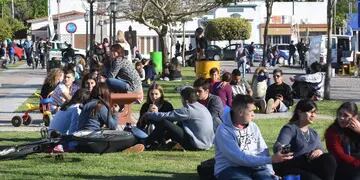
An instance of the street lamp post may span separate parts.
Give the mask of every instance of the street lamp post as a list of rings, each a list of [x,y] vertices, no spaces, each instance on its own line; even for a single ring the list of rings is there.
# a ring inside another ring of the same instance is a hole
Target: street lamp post
[[[94,42],[94,37],[93,22],[94,24],[93,19],[94,13],[93,9],[93,5],[96,0],[87,0],[87,1],[90,5],[90,50],[89,54],[91,58],[93,54]]]
[[[102,19],[100,19],[98,23],[98,24],[100,27],[100,42],[102,42],[103,38],[103,23],[104,23]]]
[[[116,33],[116,16],[117,4],[116,0],[112,0],[110,3],[110,8],[112,16],[113,25],[112,28],[113,28],[112,31],[113,33],[112,42],[115,43]],[[111,27],[110,30],[111,32]],[[111,22],[111,19],[110,20]]]
[[[112,17],[111,19],[112,15],[111,11],[109,11],[109,39],[108,39],[110,44],[112,45]]]
[[[89,37],[88,30],[89,15],[89,11],[87,9],[84,15],[84,19],[86,24],[86,39],[85,37],[86,41],[85,47],[86,53],[86,58],[87,60],[88,52],[88,35]]]

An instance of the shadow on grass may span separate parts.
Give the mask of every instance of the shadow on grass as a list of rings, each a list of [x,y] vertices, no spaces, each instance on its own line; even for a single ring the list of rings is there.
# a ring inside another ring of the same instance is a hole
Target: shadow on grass
[[[32,142],[41,140],[41,138],[0,138],[0,141],[4,141],[15,142]]]

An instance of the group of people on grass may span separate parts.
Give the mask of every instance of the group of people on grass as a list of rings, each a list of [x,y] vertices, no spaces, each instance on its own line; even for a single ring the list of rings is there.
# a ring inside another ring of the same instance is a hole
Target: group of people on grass
[[[311,89],[312,95],[302,99],[296,105],[293,116],[287,124],[283,126],[273,147],[274,155],[270,156],[268,148],[257,125],[253,121],[257,109],[264,113],[283,112],[288,111],[289,107],[293,105],[293,93],[290,86],[284,82],[282,69],[275,69],[273,73],[274,83],[270,85],[270,77],[265,67],[260,67],[255,71],[251,84],[242,78],[239,70],[235,69],[230,73],[226,72],[221,75],[219,69],[210,69],[210,79],[200,78],[195,80],[192,87],[182,87],[180,93],[183,107],[175,110],[173,106],[166,98],[163,88],[158,84],[152,83],[148,90],[145,102],[141,107],[139,119],[136,126],[150,135],[141,144],[147,149],[157,149],[172,142],[187,150],[208,150],[215,144],[215,176],[219,179],[275,179],[279,176],[294,174],[300,175],[302,179],[331,179],[338,178],[354,179],[358,178],[359,155],[360,149],[358,143],[360,131],[360,123],[358,119],[358,112],[356,104],[348,102],[339,107],[335,121],[327,130],[325,136],[328,154],[322,146],[319,134],[309,126],[316,120],[317,107],[314,100],[319,100],[315,97],[321,96],[321,91],[318,87]],[[41,92],[43,98],[52,97],[51,109],[53,116],[49,127],[50,131],[56,130],[63,134],[71,134],[75,132],[85,130],[96,131],[105,128],[112,130],[119,130],[118,119],[123,107],[115,104],[109,108],[109,92],[133,92],[142,95],[143,90],[140,76],[133,63],[125,59],[124,48],[119,44],[115,44],[110,47],[109,53],[100,66],[94,66],[76,82],[74,68],[60,69],[56,68],[51,70],[44,82]],[[315,71],[313,74],[296,76],[293,81],[301,83],[316,79]],[[311,86],[322,86],[317,82]],[[141,97],[137,102],[143,102]],[[284,147],[289,148],[285,152]]]

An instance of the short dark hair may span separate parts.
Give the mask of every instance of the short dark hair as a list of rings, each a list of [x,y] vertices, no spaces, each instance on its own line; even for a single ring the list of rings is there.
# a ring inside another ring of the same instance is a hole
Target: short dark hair
[[[232,71],[232,75],[235,76],[241,76],[241,73],[239,69],[235,69]]]
[[[321,64],[319,62],[315,62],[311,64],[310,67],[313,72],[320,72],[321,70]]]
[[[280,73],[280,75],[283,75],[283,71],[279,68],[277,68],[273,70],[273,74]]]
[[[182,89],[180,93],[182,98],[186,101],[186,99],[189,103],[193,103],[197,101],[198,99],[198,97],[197,97],[195,89],[194,89],[191,87],[187,87],[183,89],[183,91]]]
[[[232,108],[238,110],[242,111],[246,109],[248,106],[248,104],[254,104],[255,102],[253,98],[254,97],[252,97],[248,95],[243,95],[240,94],[236,95],[233,99],[232,104]]]
[[[229,82],[231,81],[231,74],[229,72],[225,72],[222,76],[221,79],[222,81]]]
[[[210,75],[216,72],[220,73],[219,69],[215,67],[214,67],[212,68],[211,68],[209,72],[210,74]]]
[[[73,77],[75,77],[75,71],[72,69],[65,69],[64,71],[64,75],[68,74],[72,74]]]
[[[202,77],[201,77],[197,79],[196,79],[193,84],[193,87],[201,87],[205,90],[209,90],[211,86],[211,84],[209,80]]]

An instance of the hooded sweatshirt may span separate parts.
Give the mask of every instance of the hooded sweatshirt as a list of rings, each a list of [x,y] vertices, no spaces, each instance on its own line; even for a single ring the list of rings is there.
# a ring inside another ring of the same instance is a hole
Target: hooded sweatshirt
[[[238,167],[240,166],[257,168],[264,167],[268,169],[270,174],[274,174],[274,172],[271,165],[272,161],[266,144],[257,125],[253,122],[250,122],[247,127],[242,129],[236,128],[233,124],[231,120],[231,111],[224,115],[223,123],[218,128],[216,132],[215,139],[215,170],[214,175],[218,176],[220,172],[224,170],[229,167]]]

